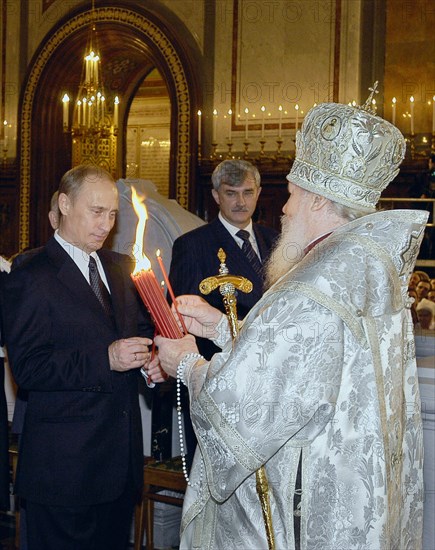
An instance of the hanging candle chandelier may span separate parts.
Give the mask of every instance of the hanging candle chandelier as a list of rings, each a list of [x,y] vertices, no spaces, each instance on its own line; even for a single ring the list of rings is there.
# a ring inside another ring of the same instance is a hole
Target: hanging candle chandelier
[[[72,135],[73,165],[88,161],[102,166],[112,172],[116,161],[116,140],[118,132],[119,108],[120,98],[117,94],[109,100],[104,86],[103,79],[102,61],[99,48],[96,27],[96,14],[93,0],[92,5],[91,20],[85,53],[83,59],[82,73],[77,95],[73,102],[71,120],[71,100],[68,93],[64,93],[62,98],[63,106],[63,132]]]

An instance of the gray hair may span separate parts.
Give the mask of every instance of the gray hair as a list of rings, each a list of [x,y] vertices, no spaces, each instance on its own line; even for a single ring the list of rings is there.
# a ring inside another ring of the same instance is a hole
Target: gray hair
[[[329,200],[329,206],[330,212],[347,221],[352,221],[361,217],[368,214],[366,213],[368,212],[360,210],[356,208],[346,206],[340,203]]]
[[[232,187],[237,187],[243,184],[247,177],[253,177],[257,187],[260,187],[261,177],[257,167],[245,160],[236,160],[230,159],[222,162],[215,168],[211,177],[214,190],[218,190],[223,183]]]

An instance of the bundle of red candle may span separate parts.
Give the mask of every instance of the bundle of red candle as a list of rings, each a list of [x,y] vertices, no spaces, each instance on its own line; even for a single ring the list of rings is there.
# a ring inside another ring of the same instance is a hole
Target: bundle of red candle
[[[174,339],[181,338],[183,334],[177,322],[172,313],[171,309],[151,268],[147,270],[143,269],[136,273],[130,275],[143,301],[150,313],[160,334],[165,337]]]
[[[183,330],[187,335],[187,330],[181,315],[177,311],[175,299],[159,250],[157,253],[158,262],[179,319],[180,325],[177,322],[173,315],[170,307],[151,267],[151,263],[143,252],[143,240],[147,216],[147,211],[143,201],[138,196],[134,187],[132,187],[132,201],[134,209],[138,217],[138,222],[136,230],[136,239],[133,251],[136,261],[136,268],[131,277],[143,301],[150,313],[155,323],[158,332],[163,336],[168,338],[177,339],[183,337]]]

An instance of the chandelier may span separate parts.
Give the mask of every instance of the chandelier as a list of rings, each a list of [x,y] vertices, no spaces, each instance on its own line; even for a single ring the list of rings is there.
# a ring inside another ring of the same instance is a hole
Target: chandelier
[[[72,136],[72,162],[73,166],[87,162],[99,165],[114,173],[116,165],[116,147],[118,131],[119,99],[117,95],[109,102],[104,86],[102,75],[102,62],[99,49],[95,21],[94,1],[92,1],[91,22],[83,63],[81,78],[76,98],[73,103],[72,118],[70,125],[71,100],[67,92],[62,96],[63,110],[63,132]]]

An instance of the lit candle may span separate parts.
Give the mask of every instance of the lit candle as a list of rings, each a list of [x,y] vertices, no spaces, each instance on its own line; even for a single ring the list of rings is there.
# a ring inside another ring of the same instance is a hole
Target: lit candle
[[[4,137],[3,148],[6,149],[7,149],[8,145],[8,124],[7,120],[4,120],[3,124],[4,126]]]
[[[231,144],[232,132],[232,111],[230,108],[228,112],[229,118],[229,122],[228,139]]]
[[[397,103],[396,97],[393,97],[392,100],[392,124],[395,125],[396,123],[396,101]]]
[[[87,126],[87,98],[83,98],[83,125],[86,126]]]
[[[299,110],[299,106],[297,103],[295,106],[296,113],[295,124],[295,132],[297,132],[298,128],[298,122]]]
[[[105,116],[105,97],[103,94],[101,97],[101,110],[102,126],[104,126]]]
[[[155,323],[156,327],[162,335],[168,338],[181,338],[183,335],[172,313],[168,303],[152,270],[150,261],[143,252],[143,244],[144,234],[147,218],[147,212],[145,204],[139,198],[133,186],[132,188],[132,203],[135,211],[138,217],[138,221],[136,229],[136,237],[133,249],[133,254],[136,260],[136,267],[131,277],[144,303],[148,309]]]
[[[87,105],[87,124],[88,128],[91,127],[92,123],[92,117],[91,119],[92,113],[92,101],[90,100],[88,100]]]
[[[246,108],[244,109],[245,117],[245,141],[249,140],[248,139],[248,115],[249,111],[248,108]]]
[[[213,123],[212,142],[214,143],[218,143],[216,142],[217,136],[217,120],[218,112],[215,108],[213,111]]]
[[[410,98],[410,105],[411,115],[410,120],[411,134],[414,134],[414,98],[412,95]]]
[[[435,134],[435,94],[432,99],[432,112],[433,110],[432,118],[433,116],[432,123],[432,133]]]
[[[198,116],[198,146],[201,145],[201,117],[202,113],[201,110],[198,110],[197,114]]]
[[[118,126],[118,118],[119,114],[118,112],[119,100],[118,96],[115,96],[114,101],[114,112],[113,123],[115,128],[119,127]]]
[[[281,105],[280,104],[278,108],[279,112],[279,121],[278,134],[278,138],[281,138],[282,128],[282,111],[283,109]]]
[[[77,123],[79,127],[81,123],[81,107],[82,103],[79,99],[76,104],[77,119]],[[73,120],[75,118],[74,114],[73,116]],[[73,123],[74,125],[74,120]]]
[[[96,112],[97,120],[98,124],[101,124],[101,92],[99,92],[97,93]]]
[[[262,116],[261,129],[261,137],[264,138],[264,128],[265,130],[264,118],[266,109],[264,105],[262,106],[261,107]]]
[[[63,105],[63,124],[64,128],[68,128],[69,122],[69,96],[65,93],[62,99]]]

